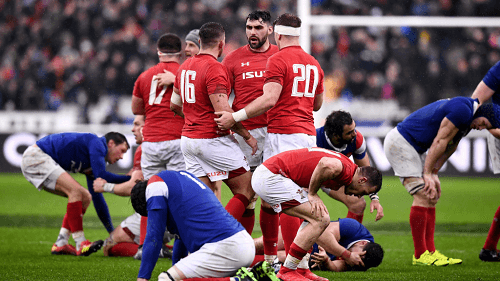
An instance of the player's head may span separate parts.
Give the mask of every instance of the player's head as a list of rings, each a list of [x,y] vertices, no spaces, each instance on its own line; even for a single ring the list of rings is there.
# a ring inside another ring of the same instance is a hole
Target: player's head
[[[332,143],[339,146],[351,143],[354,139],[356,135],[355,123],[350,114],[350,113],[342,110],[338,110],[332,112],[326,119],[324,127],[326,135]]]
[[[373,167],[369,166],[364,166],[356,168],[358,169],[353,177],[351,184],[346,186],[344,191],[346,195],[352,195],[358,197],[360,197],[374,193],[376,193],[380,191],[382,183],[382,176],[381,172],[377,169]]]
[[[136,212],[143,216],[147,217],[147,207],[146,194],[146,190],[148,182],[146,181],[141,181],[137,183],[136,183],[132,189],[131,192],[131,202],[133,207]]]
[[[500,106],[493,104],[486,104],[479,107],[474,115],[474,118],[471,124],[470,128],[478,130],[487,129],[500,128]]]
[[[161,59],[165,57],[180,56],[182,48],[182,44],[181,40],[177,35],[170,33],[166,33],[161,36],[157,41],[157,49],[158,55]]]
[[[363,266],[354,266],[350,269],[353,271],[365,271],[369,269],[369,268],[376,267],[380,265],[382,261],[384,256],[384,252],[382,248],[379,244],[371,242],[368,242],[362,247],[360,252],[365,251],[366,253],[362,256],[362,260],[364,264],[364,268]]]
[[[144,116],[145,115],[135,115],[135,117],[133,123],[132,131],[134,136],[135,136],[136,144],[140,145],[142,143],[143,139],[142,133],[142,129],[145,123]]]
[[[220,57],[224,48],[225,44],[225,31],[222,25],[218,23],[214,22],[209,22],[204,24],[203,24],[201,28],[199,33],[201,45],[201,49],[212,49],[217,48],[219,52],[218,56]]]
[[[105,135],[108,151],[105,157],[105,159],[108,163],[113,164],[119,160],[123,158],[124,153],[126,153],[130,146],[126,138],[123,134],[116,132],[110,132]]]
[[[186,35],[185,40],[186,41],[185,54],[186,57],[190,57],[195,55],[199,52],[200,48],[200,42],[199,29],[193,29]]]
[[[293,14],[285,13],[278,17],[274,22],[274,34],[277,45],[281,48],[281,39],[285,37],[285,38],[292,37],[299,38],[300,34],[301,21],[299,17]]]
[[[246,34],[249,46],[253,49],[259,49],[263,46],[267,47],[268,37],[273,32],[273,28],[271,22],[271,14],[267,11],[258,10],[249,14],[246,19]]]

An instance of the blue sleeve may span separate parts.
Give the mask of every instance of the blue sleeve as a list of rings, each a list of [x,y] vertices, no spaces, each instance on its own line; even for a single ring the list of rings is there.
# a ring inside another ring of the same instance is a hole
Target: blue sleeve
[[[108,183],[121,183],[129,180],[131,176],[120,175],[114,174],[106,171],[106,165],[105,158],[107,153],[107,149],[102,143],[100,139],[95,139],[89,146],[89,151],[90,163],[92,170],[92,172],[95,178],[101,178],[105,179]]]
[[[92,195],[92,199],[94,207],[99,218],[108,232],[109,233],[111,233],[114,229],[114,228],[107,204],[102,193],[96,193],[93,189],[93,184],[94,178],[91,176],[87,176],[87,181],[88,189],[91,195]]]
[[[167,208],[155,209],[149,210],[149,206],[148,209],[148,219],[147,232],[143,246],[143,253],[140,267],[139,271],[138,278],[142,278],[149,279],[158,259],[163,242],[163,235],[165,231],[166,227],[166,219],[168,212]],[[154,198],[163,199],[160,197],[154,197],[148,200],[148,206],[150,201]]]
[[[188,255],[188,251],[182,240],[178,239],[176,239],[174,243],[172,259],[172,266],[180,260]]]
[[[464,127],[469,127],[471,121],[473,117],[473,112],[471,107],[460,100],[455,100],[447,103],[446,105],[448,112],[445,117],[449,120],[458,128]]]
[[[494,91],[497,91],[500,85],[500,61],[490,68],[486,75],[484,76],[483,81],[488,87]]]

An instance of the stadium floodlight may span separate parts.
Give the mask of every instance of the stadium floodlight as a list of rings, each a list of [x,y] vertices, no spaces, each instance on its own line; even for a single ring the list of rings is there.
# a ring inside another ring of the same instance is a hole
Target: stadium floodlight
[[[353,16],[331,15],[311,15],[311,0],[297,0],[297,5],[298,15],[302,22],[300,41],[301,46],[306,52],[310,53],[311,40],[310,35],[310,28],[312,25],[333,26],[380,26],[395,27],[404,26],[427,27],[500,27],[500,17],[453,17],[431,16]]]

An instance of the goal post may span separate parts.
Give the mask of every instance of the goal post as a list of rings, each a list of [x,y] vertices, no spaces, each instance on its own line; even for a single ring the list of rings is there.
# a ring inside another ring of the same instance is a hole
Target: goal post
[[[297,7],[298,15],[302,21],[300,43],[303,49],[310,54],[311,45],[310,30],[311,26],[317,25],[330,26],[378,26],[397,27],[402,26],[425,27],[500,27],[500,17],[453,17],[431,16],[354,16],[332,15],[311,15],[311,0],[297,0]]]

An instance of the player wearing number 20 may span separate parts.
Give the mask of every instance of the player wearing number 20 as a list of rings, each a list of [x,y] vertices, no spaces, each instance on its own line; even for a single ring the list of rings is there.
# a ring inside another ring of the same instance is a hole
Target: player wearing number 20
[[[166,87],[158,87],[158,81],[155,75],[162,73],[166,70],[175,74],[180,66],[181,47],[182,43],[179,37],[173,34],[164,34],[157,40],[157,50],[159,59],[159,63],[142,73],[135,82],[132,100],[132,112],[136,115],[145,115],[145,124],[143,130],[143,137],[141,163],[144,178],[147,179],[161,171],[166,169],[176,171],[185,170],[185,164],[183,156],[180,149],[180,141],[182,128],[184,124],[184,118],[177,116],[170,110],[170,101],[173,89],[173,85]]]
[[[314,124],[313,111],[319,110],[323,101],[323,82],[324,74],[317,60],[303,50],[300,46],[299,40],[301,21],[297,16],[290,14],[282,14],[274,23],[274,37],[279,51],[269,58],[266,66],[263,90],[263,95],[238,111],[231,114],[227,112],[219,112],[220,118],[215,119],[220,128],[229,128],[236,122],[242,121],[259,115],[267,111],[268,117],[268,134],[264,148],[264,160],[286,150],[316,146],[315,141],[316,132]]]

